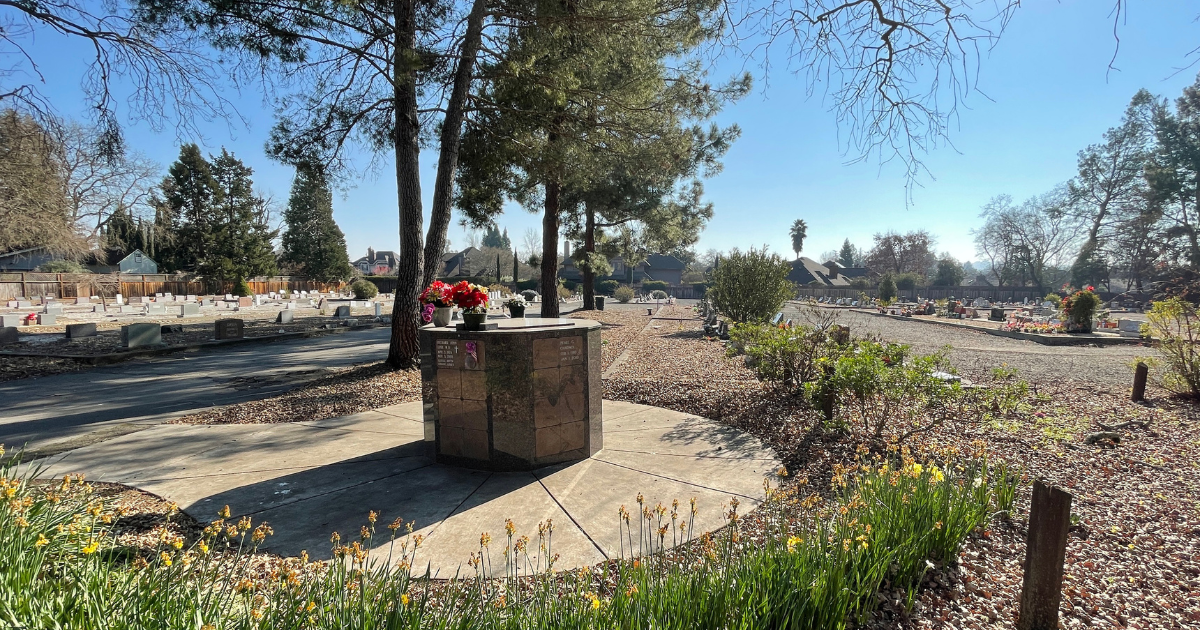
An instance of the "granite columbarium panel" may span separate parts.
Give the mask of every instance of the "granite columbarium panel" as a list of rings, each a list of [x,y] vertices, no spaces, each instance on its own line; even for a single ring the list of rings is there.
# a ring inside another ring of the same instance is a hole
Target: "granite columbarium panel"
[[[433,455],[442,463],[498,471],[528,470],[551,464],[587,458],[602,448],[601,332],[599,323],[591,320],[560,319],[503,319],[495,329],[471,332],[449,327],[426,326],[420,330],[425,434]]]

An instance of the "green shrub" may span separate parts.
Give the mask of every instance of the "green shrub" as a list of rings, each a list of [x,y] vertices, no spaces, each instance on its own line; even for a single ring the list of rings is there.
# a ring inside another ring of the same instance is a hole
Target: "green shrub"
[[[916,273],[908,272],[896,276],[894,281],[897,289],[904,290],[913,290],[924,283],[924,278]]]
[[[1101,302],[1100,298],[1089,288],[1081,290],[1062,300],[1062,307],[1063,315],[1069,324],[1067,332],[1090,332],[1092,328],[1092,319]]]
[[[234,283],[233,294],[235,295],[244,297],[254,295],[248,283],[244,278],[240,278]]]
[[[569,288],[565,286],[557,286],[557,294],[560,298],[565,299],[569,299],[574,296],[574,292]]]
[[[669,286],[667,282],[655,280],[646,280],[641,283],[642,290],[646,292],[652,292],[656,290],[665,291]]]
[[[615,290],[613,296],[621,303],[627,303],[634,298],[635,294],[631,287],[622,285]]]
[[[537,292],[531,289],[527,289],[522,291],[521,290],[521,295],[525,298],[527,302],[531,302],[538,296]]]
[[[668,295],[665,291],[661,290],[655,290],[651,292],[650,297],[657,300],[667,299]]]
[[[748,358],[747,364],[753,368],[760,380],[790,387],[798,387],[805,383],[817,380],[822,362],[840,354],[841,346],[831,339],[829,329],[804,326],[784,328],[763,324],[736,324],[730,331],[730,345],[728,353],[732,355],[741,350]]]
[[[351,284],[350,288],[355,298],[359,300],[366,300],[373,299],[378,293],[378,287],[373,283],[364,279],[360,279],[355,281]]]
[[[573,293],[574,293],[580,284],[576,281],[572,280],[561,280],[561,286],[564,287]]]
[[[767,321],[778,311],[785,301],[796,294],[795,287],[787,278],[791,270],[791,263],[778,255],[769,253],[765,247],[760,250],[750,249],[743,253],[736,249],[720,259],[720,263],[713,273],[713,278],[708,294],[718,310],[736,322],[746,323]]]
[[[605,280],[597,283],[597,291],[601,294],[608,296],[612,296],[616,290],[620,285],[618,281],[614,280]]]
[[[53,260],[37,267],[36,271],[47,273],[93,273],[78,262],[67,260]]]
[[[1200,399],[1200,347],[1200,309],[1177,296],[1163,301],[1154,302],[1144,325],[1150,335],[1158,339],[1157,350],[1166,366],[1161,381],[1167,390]]]
[[[1062,298],[1059,294],[1055,293],[1050,293],[1045,296],[1044,301],[1052,302],[1055,306],[1056,309],[1061,306]]]
[[[886,305],[896,298],[897,290],[895,280],[891,274],[885,274],[881,280],[878,289],[878,296],[881,302]]]
[[[697,283],[693,283],[692,285],[694,297],[697,299],[703,299],[705,296],[709,287],[709,284],[705,282],[701,282]]]
[[[871,286],[869,281],[865,278],[861,277],[854,277],[849,282],[849,287],[856,290],[862,291],[867,289]]]
[[[516,288],[521,291],[530,290],[536,290],[539,285],[539,279],[530,279],[528,280],[521,280],[516,282]]]

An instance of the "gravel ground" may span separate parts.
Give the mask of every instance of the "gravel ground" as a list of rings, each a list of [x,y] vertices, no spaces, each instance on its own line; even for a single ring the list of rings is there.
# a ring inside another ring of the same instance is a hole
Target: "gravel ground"
[[[595,320],[602,323],[602,372],[608,370],[610,366],[641,332],[649,322],[650,318],[642,308],[636,310],[632,309],[609,310],[575,311],[566,316],[570,318]]]
[[[1026,476],[1012,520],[998,519],[965,541],[958,563],[931,570],[912,610],[906,611],[898,593],[882,593],[883,605],[864,626],[872,628],[1013,628],[1020,594],[1031,479],[1038,476],[1073,493],[1077,522],[1068,543],[1061,620],[1063,628],[1200,628],[1200,424],[1200,410],[1192,403],[1169,400],[1161,390],[1152,391],[1149,405],[1127,401],[1128,358],[1152,351],[1147,348],[1050,347],[951,328],[843,313],[853,332],[912,344],[918,352],[931,352],[947,342],[955,346],[952,358],[960,368],[979,374],[1003,362],[1020,369],[1034,390],[1020,411],[999,422],[967,417],[932,434],[924,447],[970,449],[974,440],[984,440],[992,459],[1019,466]],[[698,322],[678,329],[653,329],[630,346],[630,357],[606,382],[606,397],[662,406],[717,419],[741,428],[771,443],[794,475],[827,481],[832,464],[854,462],[854,445],[845,437],[819,431],[820,421],[800,400],[762,386],[737,358],[725,358],[723,345],[704,339]],[[1149,422],[1121,431],[1124,440],[1107,448],[1085,444],[1084,437],[1101,426],[1130,420]]]
[[[932,353],[947,345],[953,348],[950,357],[952,363],[962,375],[975,380],[985,378],[992,368],[1004,365],[1017,369],[1024,378],[1039,382],[1053,382],[1066,380],[1129,386],[1132,382],[1132,363],[1136,358],[1153,355],[1153,348],[1139,345],[1093,346],[1050,346],[942,325],[908,321],[844,310],[836,310],[837,322],[850,327],[852,334],[857,336],[876,335],[886,340],[910,345],[916,353]],[[800,317],[795,306],[789,304],[786,317]]]

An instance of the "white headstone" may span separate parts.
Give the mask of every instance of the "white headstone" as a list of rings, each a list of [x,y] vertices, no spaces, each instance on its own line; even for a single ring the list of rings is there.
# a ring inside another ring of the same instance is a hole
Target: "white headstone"
[[[123,295],[119,293],[115,295],[115,304],[120,305],[124,304],[124,300]]]

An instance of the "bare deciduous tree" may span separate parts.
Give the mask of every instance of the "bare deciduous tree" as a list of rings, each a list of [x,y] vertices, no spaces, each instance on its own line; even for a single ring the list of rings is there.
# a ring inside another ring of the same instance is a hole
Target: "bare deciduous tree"
[[[72,121],[63,124],[60,145],[62,167],[66,182],[72,222],[89,238],[95,239],[115,209],[119,206],[134,215],[144,206],[161,172],[160,166],[139,153],[125,152],[114,156],[104,155],[100,149],[102,130],[92,127],[87,127]]]

